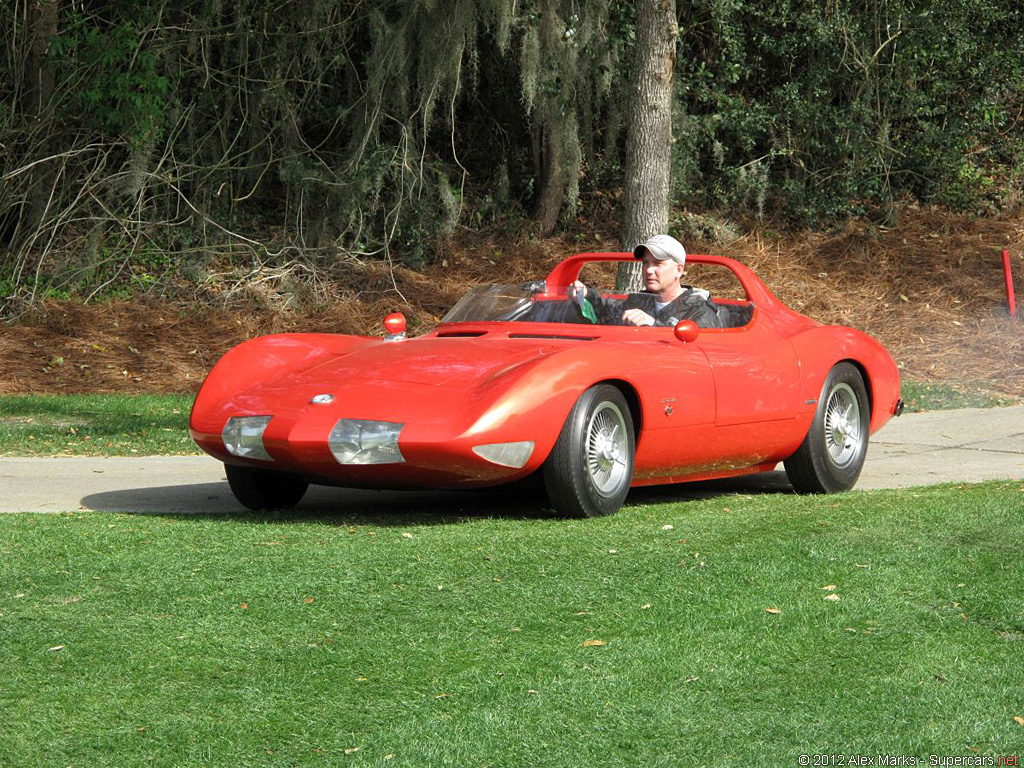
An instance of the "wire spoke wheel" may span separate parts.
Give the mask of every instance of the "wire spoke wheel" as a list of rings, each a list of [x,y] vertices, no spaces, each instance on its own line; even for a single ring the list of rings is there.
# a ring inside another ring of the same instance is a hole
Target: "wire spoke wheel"
[[[825,379],[816,411],[806,437],[794,453],[784,461],[786,472],[795,490],[802,493],[830,493],[848,490],[854,487],[863,467],[868,447],[871,405],[865,380],[860,370],[845,360],[835,365]]]
[[[604,496],[614,495],[621,487],[626,475],[627,469],[624,457],[629,449],[624,418],[622,413],[615,403],[606,400],[593,412],[586,429],[586,469],[596,490]]]
[[[824,435],[826,448],[837,467],[847,467],[858,452],[861,436],[862,425],[860,411],[855,393],[847,383],[839,383],[831,392],[825,409],[824,426]]]
[[[545,486],[555,509],[563,515],[574,517],[590,517],[614,513],[621,506],[629,491],[633,475],[635,444],[635,429],[629,403],[618,388],[609,384],[598,384],[585,391],[575,403],[543,468]]]

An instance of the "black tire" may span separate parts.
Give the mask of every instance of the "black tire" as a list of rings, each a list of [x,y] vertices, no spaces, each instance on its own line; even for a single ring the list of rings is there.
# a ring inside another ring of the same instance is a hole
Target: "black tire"
[[[297,476],[282,472],[225,464],[225,471],[229,485],[236,499],[244,506],[254,511],[289,508],[294,507],[301,499],[307,490],[309,484]]]
[[[807,435],[797,451],[784,462],[786,473],[794,489],[800,493],[835,493],[853,488],[859,478],[867,452],[869,433],[870,407],[864,380],[858,369],[850,363],[840,363],[831,370],[822,388],[814,418]]]
[[[560,514],[572,517],[591,517],[612,514],[620,508],[629,490],[633,474],[635,443],[634,429],[628,404],[620,390],[610,385],[597,385],[587,390],[575,404],[564,424],[555,445],[543,466],[543,477],[550,500]]]

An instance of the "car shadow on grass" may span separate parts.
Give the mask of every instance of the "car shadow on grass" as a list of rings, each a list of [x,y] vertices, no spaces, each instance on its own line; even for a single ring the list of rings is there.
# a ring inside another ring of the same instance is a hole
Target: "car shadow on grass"
[[[296,508],[256,512],[245,509],[233,496],[227,482],[222,482],[129,489],[97,493],[81,498],[83,508],[104,512],[259,523],[270,521],[345,525],[362,524],[393,526],[447,524],[482,518],[549,519],[555,516],[541,487],[530,485],[461,491],[383,491],[312,486]]]
[[[730,495],[792,494],[796,493],[783,470],[777,470],[730,478],[666,485],[648,486],[631,490],[626,502],[627,506],[676,502],[689,500],[710,499]]]
[[[558,519],[557,513],[552,509],[539,479],[535,478],[515,484],[486,489],[459,491],[382,491],[312,486],[295,509],[254,512],[244,509],[234,498],[226,481],[111,491],[88,495],[80,501],[84,508],[104,512],[191,518],[198,517],[237,522],[297,522],[344,525],[361,524],[393,526],[449,524],[489,518],[531,520]],[[628,514],[631,508],[733,495],[788,494],[794,492],[782,471],[728,479],[636,488],[631,491],[620,514]]]

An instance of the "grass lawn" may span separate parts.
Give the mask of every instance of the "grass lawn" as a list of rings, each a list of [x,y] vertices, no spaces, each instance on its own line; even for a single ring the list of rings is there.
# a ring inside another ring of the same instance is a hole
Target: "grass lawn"
[[[186,394],[166,395],[12,395],[0,396],[0,455],[34,456],[67,455],[143,455],[200,453],[187,434],[187,423],[194,396]]]
[[[339,519],[279,516],[169,517],[91,513],[0,515],[0,765],[206,765],[565,766],[796,765],[800,753],[885,754],[995,756],[1024,753],[1024,667],[1024,485],[1017,482],[819,497],[730,495],[698,501],[651,503],[658,494],[638,492],[632,504],[610,518],[569,522],[520,515],[494,519],[389,514]]]
[[[1017,398],[995,392],[987,382],[981,381],[950,383],[927,383],[902,381],[901,386],[901,395],[905,402],[907,412],[933,411],[966,408],[988,408],[1012,406],[1022,402]]]

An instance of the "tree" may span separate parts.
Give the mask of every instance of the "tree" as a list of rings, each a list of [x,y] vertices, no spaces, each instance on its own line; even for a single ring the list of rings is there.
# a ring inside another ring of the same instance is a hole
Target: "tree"
[[[616,65],[621,48],[627,44],[619,33],[623,22],[619,17],[630,16],[630,10],[622,0],[535,0],[520,5],[524,25],[519,66],[522,100],[530,125],[536,193],[535,216],[543,234],[552,234],[564,218],[575,210],[580,190],[580,179],[593,169],[596,159],[594,140],[598,125],[614,124],[616,108],[622,89]],[[605,134],[611,146],[611,154],[617,154],[614,129]]]
[[[28,29],[31,41],[24,73],[23,99],[21,109],[26,116],[42,121],[49,107],[54,88],[54,67],[48,56],[51,42],[58,32],[59,5],[57,0],[41,0],[28,6]],[[55,178],[52,162],[41,162],[34,175],[34,183],[30,188],[28,199],[28,215],[26,223],[29,228],[35,227],[44,217],[47,204],[52,194]],[[41,148],[44,152],[50,148],[44,143]]]
[[[625,227],[622,237],[623,248],[629,250],[652,235],[666,231],[668,222],[672,138],[671,134],[673,79],[678,31],[675,0],[638,0],[637,12],[636,55],[629,105],[625,168]],[[641,272],[637,264],[625,264],[619,271],[618,281],[620,290],[640,291]]]

